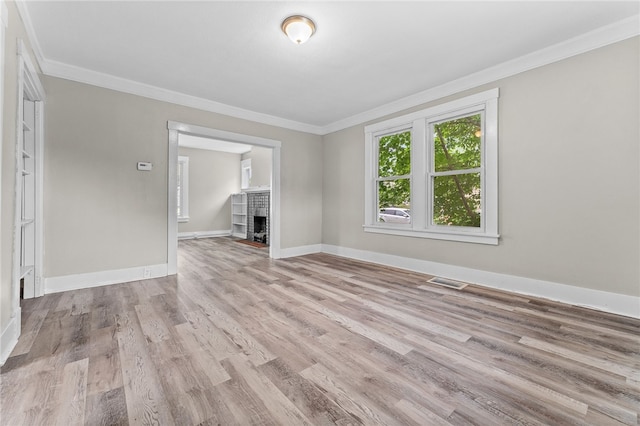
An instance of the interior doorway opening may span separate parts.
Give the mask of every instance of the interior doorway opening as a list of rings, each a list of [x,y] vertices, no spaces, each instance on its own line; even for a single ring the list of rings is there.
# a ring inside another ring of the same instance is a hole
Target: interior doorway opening
[[[265,191],[268,186],[269,196],[268,206],[269,258],[280,258],[280,159],[281,141],[235,133],[177,122],[169,121],[168,126],[169,131],[168,196],[168,275],[177,274],[178,208],[178,181],[179,173],[178,162],[180,142],[181,137],[195,137],[209,144],[228,145],[234,145],[248,148],[252,147],[267,148],[271,152],[270,161],[271,170],[268,185],[261,185],[253,188],[242,188],[242,192]],[[239,179],[243,180],[247,162],[241,162],[238,167]],[[245,222],[247,230],[253,223]]]
[[[19,39],[18,48],[18,105],[16,141],[15,221],[13,256],[14,313],[19,312],[21,299],[39,297],[45,293],[42,284],[43,250],[43,189],[44,185],[43,174],[43,147],[44,107],[45,93],[35,68],[23,41]]]

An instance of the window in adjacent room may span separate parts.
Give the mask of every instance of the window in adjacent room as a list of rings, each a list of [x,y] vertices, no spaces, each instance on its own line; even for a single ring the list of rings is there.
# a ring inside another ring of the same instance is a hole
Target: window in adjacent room
[[[404,116],[395,118],[366,127],[365,231],[380,233],[491,244],[498,244],[497,181],[497,111],[498,89],[494,89]],[[405,216],[403,220],[394,220],[389,211],[397,212]]]
[[[250,187],[251,182],[252,168],[251,163],[251,159],[241,160],[241,189],[246,189]]]
[[[189,222],[189,203],[188,199],[189,171],[189,157],[185,156],[178,156],[177,181],[177,212],[178,222]]]

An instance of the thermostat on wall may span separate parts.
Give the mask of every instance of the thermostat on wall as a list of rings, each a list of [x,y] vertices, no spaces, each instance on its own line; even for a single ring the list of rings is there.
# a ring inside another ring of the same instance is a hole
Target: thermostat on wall
[[[142,171],[151,171],[152,169],[152,163],[150,162],[138,162],[137,165],[137,170]]]

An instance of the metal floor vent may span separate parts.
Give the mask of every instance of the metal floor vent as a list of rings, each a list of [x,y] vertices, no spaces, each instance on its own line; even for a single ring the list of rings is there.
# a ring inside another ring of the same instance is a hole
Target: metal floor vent
[[[439,277],[434,277],[427,282],[437,284],[439,285],[458,290],[465,288],[468,284],[466,283]]]

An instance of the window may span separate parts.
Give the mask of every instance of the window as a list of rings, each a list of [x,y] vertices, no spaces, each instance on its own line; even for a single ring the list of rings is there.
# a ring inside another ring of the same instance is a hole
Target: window
[[[377,136],[377,142],[378,162],[376,184],[378,191],[378,208],[382,214],[401,215],[400,211],[393,210],[387,214],[386,208],[395,207],[409,209],[411,202],[411,130],[405,130]],[[385,217],[381,214],[377,216],[379,222],[386,222]]]
[[[241,160],[241,189],[246,189],[250,187],[251,179],[252,172],[251,159]]]
[[[188,183],[189,179],[189,157],[185,156],[178,156],[177,181],[177,212],[178,222],[188,222],[189,220]]]
[[[448,103],[365,127],[366,144],[365,185],[365,231],[370,232],[490,244],[498,244],[497,183],[497,115],[498,89],[494,89]],[[389,217],[395,215],[403,215],[401,220]]]

